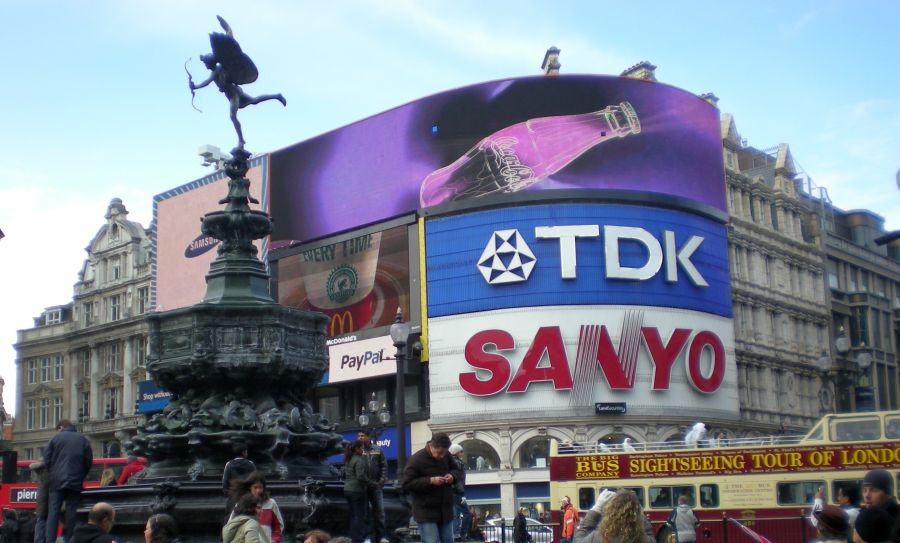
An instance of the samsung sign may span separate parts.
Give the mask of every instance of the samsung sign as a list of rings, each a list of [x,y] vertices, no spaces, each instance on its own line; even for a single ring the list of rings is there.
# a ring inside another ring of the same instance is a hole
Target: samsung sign
[[[616,304],[682,308],[731,317],[731,309],[725,225],[711,219],[686,212],[633,205],[590,203],[582,204],[547,204],[486,211],[426,221],[426,260],[428,283],[428,315],[432,317],[498,309],[532,306]]]

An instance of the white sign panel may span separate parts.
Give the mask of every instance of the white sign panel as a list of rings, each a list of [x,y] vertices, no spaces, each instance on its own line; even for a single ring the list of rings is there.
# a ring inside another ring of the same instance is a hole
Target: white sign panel
[[[396,374],[396,362],[394,358],[395,347],[389,335],[375,338],[333,345],[329,347],[329,383],[335,383],[386,375]]]
[[[555,306],[498,310],[429,319],[431,414],[435,421],[448,421],[474,416],[480,420],[593,414],[595,402],[625,402],[629,415],[711,418],[738,418],[739,408],[732,319],[690,310],[640,306]]]

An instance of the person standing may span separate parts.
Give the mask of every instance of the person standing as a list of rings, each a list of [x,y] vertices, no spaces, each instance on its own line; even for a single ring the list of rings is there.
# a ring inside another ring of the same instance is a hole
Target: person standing
[[[241,497],[248,494],[258,497],[262,500],[257,516],[257,521],[260,526],[261,537],[266,541],[273,543],[280,543],[282,539],[282,532],[284,524],[284,520],[276,501],[269,494],[264,476],[260,472],[254,471],[244,479],[232,483],[231,499],[236,503]],[[232,514],[228,520],[232,519],[236,515]]]
[[[225,525],[222,530],[222,543],[260,543],[266,540],[261,534],[261,529],[257,517],[262,502],[261,498],[250,494],[246,494],[238,500],[234,508],[234,515]]]
[[[448,450],[451,444],[449,437],[444,433],[436,433],[424,447],[409,458],[404,468],[401,483],[403,491],[411,495],[413,517],[418,525],[422,543],[453,543],[453,493],[452,486],[457,478],[451,465]]]
[[[513,527],[513,537],[514,543],[527,543],[530,539],[527,529],[527,522],[526,515],[527,509],[524,507],[520,507],[514,520]]]
[[[821,508],[814,511],[813,515],[817,521],[816,525],[818,536],[817,543],[847,543],[850,526],[848,522],[846,512],[837,506],[829,505],[825,505]]]
[[[127,484],[130,478],[134,475],[144,470],[145,466],[136,455],[129,455],[127,458],[128,462],[124,467],[116,482],[117,485],[121,486]]]
[[[360,430],[357,434],[357,439],[363,443],[363,456],[366,461],[368,476],[372,483],[368,487],[366,493],[366,499],[371,517],[371,543],[390,543],[386,536],[385,518],[383,502],[383,488],[387,480],[387,463],[382,449],[374,444],[368,434]]]
[[[465,494],[465,481],[466,477],[463,457],[464,451],[462,446],[454,443],[448,449],[450,456],[451,467],[459,474],[458,478],[453,484],[454,511],[453,526],[453,531],[456,538],[463,539],[467,538],[471,525],[471,517],[466,503]]]
[[[863,498],[866,508],[876,508],[884,510],[892,519],[892,527],[890,533],[890,537],[891,541],[900,541],[900,508],[891,493],[892,485],[892,477],[890,473],[883,469],[873,469],[866,473],[863,482]]]
[[[240,498],[240,496],[232,497],[231,491],[232,483],[244,478],[248,476],[256,470],[256,466],[249,458],[249,451],[248,446],[244,443],[238,442],[231,446],[236,457],[227,462],[223,469],[223,474],[222,483],[223,493],[226,497],[226,506],[225,521],[227,522],[236,503],[236,499]]]
[[[64,503],[66,508],[63,535],[68,542],[74,531],[77,518],[77,511],[80,501],[84,480],[93,463],[93,453],[89,442],[86,437],[76,431],[75,427],[69,420],[61,420],[57,426],[57,433],[49,442],[44,451],[44,458],[48,471],[48,505],[46,529],[46,543],[55,543],[61,511]]]
[[[681,495],[678,499],[678,505],[672,512],[670,516],[670,520],[675,529],[677,542],[680,543],[690,542],[692,543],[696,541],[696,529],[700,523],[689,505],[687,496]]]
[[[67,543],[116,543],[116,539],[109,534],[115,521],[115,512],[113,508],[109,503],[103,502],[99,502],[92,507],[88,517],[88,523],[79,525],[75,530],[71,539],[67,538]]]
[[[34,543],[46,543],[46,524],[48,508],[49,476],[46,464],[43,460],[32,463],[29,467],[33,473],[33,478],[36,484],[36,503],[35,516]]]
[[[365,521],[366,509],[366,499],[368,488],[375,483],[369,479],[367,461],[364,455],[364,446],[361,440],[355,440],[348,447],[345,453],[344,474],[345,481],[344,494],[348,502],[350,517],[350,538],[353,543],[362,543],[367,537],[367,529]]]
[[[562,512],[562,525],[561,530],[560,543],[571,543],[577,527],[577,514],[569,496],[564,496],[561,502]]]

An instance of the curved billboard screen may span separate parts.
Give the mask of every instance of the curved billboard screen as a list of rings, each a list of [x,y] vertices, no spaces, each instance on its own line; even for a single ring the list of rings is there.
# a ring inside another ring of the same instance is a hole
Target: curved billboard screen
[[[510,193],[567,189],[609,189],[649,193],[684,199],[723,215],[726,211],[718,109],[695,95],[668,85],[642,80],[605,76],[542,76],[486,82],[429,96],[270,154],[271,212],[275,220],[274,240],[311,240],[420,209]]]

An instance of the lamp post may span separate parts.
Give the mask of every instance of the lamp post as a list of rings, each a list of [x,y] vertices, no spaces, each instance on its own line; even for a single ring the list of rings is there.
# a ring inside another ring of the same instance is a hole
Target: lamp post
[[[834,395],[831,389],[829,375],[833,362],[827,352],[823,350],[821,356],[817,359],[816,364],[822,373],[822,386],[819,393],[819,397],[821,412],[824,414],[830,413],[833,409],[833,405]]]
[[[872,356],[868,351],[863,351],[856,355],[856,363],[860,370],[860,374],[857,383],[855,396],[857,412],[875,410],[874,393],[870,376],[870,369],[872,362]],[[865,349],[865,344],[863,341],[860,348]]]
[[[406,458],[405,449],[406,445],[405,432],[405,384],[406,354],[405,350],[410,332],[410,325],[403,321],[402,309],[398,308],[394,323],[390,326],[390,335],[396,350],[395,356],[396,364],[396,415],[395,420],[396,424],[397,462],[397,479],[400,480]]]
[[[367,406],[363,406],[358,417],[358,421],[363,431],[368,435],[373,438],[373,441],[377,440],[379,433],[379,428],[374,425],[374,419],[377,418],[381,423],[382,428],[386,426],[390,419],[390,413],[385,403],[379,408],[375,393],[373,391],[372,397]],[[370,421],[373,421],[373,426],[369,426]]]

